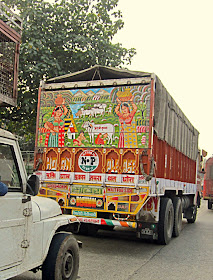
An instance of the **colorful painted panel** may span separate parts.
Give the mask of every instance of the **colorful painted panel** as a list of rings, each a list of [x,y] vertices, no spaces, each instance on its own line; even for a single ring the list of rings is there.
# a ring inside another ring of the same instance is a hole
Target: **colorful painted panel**
[[[91,197],[75,196],[71,195],[69,200],[68,201],[68,206],[73,207],[85,208],[96,209],[104,209],[104,203],[103,198]]]
[[[134,148],[148,148],[150,101],[151,85],[145,85],[143,86],[134,86],[80,89],[74,90],[66,90],[50,92],[43,92],[41,97],[37,147],[97,147]]]
[[[94,195],[103,195],[103,188],[101,187],[97,187],[81,185],[75,185],[73,186],[72,187],[72,192],[73,194],[77,194],[80,195],[78,194]]]

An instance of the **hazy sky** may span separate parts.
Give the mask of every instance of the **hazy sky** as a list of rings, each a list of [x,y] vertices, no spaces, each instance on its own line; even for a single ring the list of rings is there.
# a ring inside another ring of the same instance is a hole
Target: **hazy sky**
[[[128,68],[134,70],[152,72],[158,75],[164,85],[190,121],[200,133],[199,140],[199,147],[208,152],[208,157],[213,154],[213,126],[212,122],[213,104],[213,90],[212,86],[213,72],[212,68],[213,62],[213,0],[207,0],[200,1],[194,0],[128,0],[119,0],[118,8],[122,11],[124,24],[124,28],[120,30],[114,41],[122,43],[124,47],[128,48],[132,47],[136,48],[137,54]]]

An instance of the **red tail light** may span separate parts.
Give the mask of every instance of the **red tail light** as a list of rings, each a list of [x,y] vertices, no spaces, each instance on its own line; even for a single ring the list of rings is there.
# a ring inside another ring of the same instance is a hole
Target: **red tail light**
[[[138,195],[135,195],[131,196],[131,201],[139,201],[140,197]]]

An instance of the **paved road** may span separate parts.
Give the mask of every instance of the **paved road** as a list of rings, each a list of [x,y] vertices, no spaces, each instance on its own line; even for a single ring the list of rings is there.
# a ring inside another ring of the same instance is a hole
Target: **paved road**
[[[183,280],[213,280],[213,210],[207,210],[206,201],[203,201],[202,206],[198,211],[198,217],[195,224],[188,224],[183,220],[183,229],[179,237],[172,239],[169,245],[165,246],[158,245],[154,243],[145,241],[137,240],[134,233],[130,231],[113,231],[115,232],[100,231],[96,237],[77,236],[77,238],[83,242],[83,247],[80,252],[80,266],[78,279],[81,280],[146,280]],[[41,280],[41,272],[35,274],[28,272],[18,277],[11,278],[14,280]]]

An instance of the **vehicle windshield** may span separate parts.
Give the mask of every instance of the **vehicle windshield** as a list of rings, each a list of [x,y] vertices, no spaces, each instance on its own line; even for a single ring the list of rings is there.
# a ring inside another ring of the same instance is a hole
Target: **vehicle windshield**
[[[0,172],[0,181],[7,185],[9,190],[17,189],[21,190],[22,186],[22,183],[19,170],[14,151],[13,146],[5,144],[0,144],[0,167],[1,165]]]

